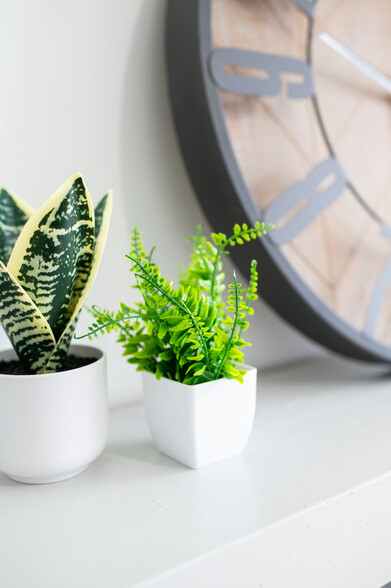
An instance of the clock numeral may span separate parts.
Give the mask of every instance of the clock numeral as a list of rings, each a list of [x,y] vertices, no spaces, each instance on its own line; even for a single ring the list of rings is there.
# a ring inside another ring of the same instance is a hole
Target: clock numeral
[[[364,329],[364,333],[367,335],[373,336],[376,326],[378,317],[387,292],[391,283],[391,254],[387,260],[378,280],[376,287],[374,291],[366,318]],[[383,224],[382,231],[382,235],[391,242],[391,227]]]
[[[209,61],[210,72],[212,80],[220,89],[239,94],[261,96],[271,96],[278,95],[282,89],[282,74],[295,74],[301,80],[288,82],[288,90],[290,98],[310,98],[313,94],[313,85],[310,65],[305,62],[295,58],[232,48],[221,48],[213,51],[210,56]],[[239,67],[261,70],[266,73],[267,77],[256,77],[242,74],[230,73],[226,68]]]
[[[290,1],[294,4],[301,10],[311,18],[313,18],[316,6],[316,2],[317,0],[312,1],[310,0],[292,0]]]
[[[289,188],[267,207],[264,214],[264,222],[268,224],[272,223],[276,224],[276,228],[268,234],[269,239],[278,246],[285,244],[291,241],[313,222],[322,210],[332,204],[342,193],[346,186],[346,179],[341,168],[335,159],[330,158],[317,165],[309,174],[306,179],[295,184]],[[305,204],[295,214],[294,209],[301,203]],[[288,220],[284,224],[284,221],[288,216]],[[327,183],[326,188],[322,186]]]

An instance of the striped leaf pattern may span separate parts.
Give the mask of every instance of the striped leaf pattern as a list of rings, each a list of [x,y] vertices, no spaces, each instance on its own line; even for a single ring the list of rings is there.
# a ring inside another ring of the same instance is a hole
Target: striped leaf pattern
[[[53,352],[47,362],[45,366],[44,373],[55,373],[60,369],[64,362],[70,346],[77,324],[80,315],[81,309],[74,317],[72,321],[71,321],[55,346]]]
[[[107,233],[111,209],[111,193],[106,194],[98,205],[94,216],[91,199],[81,175],[73,176],[58,189],[39,210],[33,213],[23,228],[15,244],[7,267],[2,264],[0,279],[0,321],[6,330],[19,357],[29,371],[38,373],[58,371],[65,359],[82,306],[96,274]]]
[[[73,308],[73,312],[69,317],[67,326],[57,343],[56,348],[46,368],[45,373],[56,372],[62,364],[65,358],[75,330],[82,306],[88,293],[95,279],[99,264],[104,248],[107,236],[112,206],[112,193],[110,190],[101,200],[95,209],[95,236],[94,253],[87,284],[82,293],[78,298],[76,304],[72,303],[69,308]]]
[[[52,330],[56,340],[60,337],[66,325],[67,313],[71,299],[82,290],[87,279],[92,260],[94,241],[94,224],[91,200],[80,175],[75,175],[63,184],[45,204],[33,215],[25,226],[15,246],[7,267],[41,311]]]
[[[0,188],[0,260],[6,265],[10,257],[16,241],[19,236],[22,229],[33,212],[33,209],[19,198],[4,188]]]
[[[106,240],[111,213],[112,205],[112,191],[109,191],[101,200],[96,207],[94,211],[94,243],[92,259],[89,266],[88,275],[84,281],[83,288],[76,289],[69,305],[66,320],[68,325],[75,316],[76,307],[80,308],[79,302],[82,297],[82,303],[85,299],[87,292],[91,287],[97,271]],[[89,281],[87,290],[84,286]]]
[[[47,362],[52,354],[56,344],[52,331],[39,310],[22,288],[9,272],[2,262],[0,262],[0,313],[1,321],[19,358],[28,370],[34,373],[43,371]]]

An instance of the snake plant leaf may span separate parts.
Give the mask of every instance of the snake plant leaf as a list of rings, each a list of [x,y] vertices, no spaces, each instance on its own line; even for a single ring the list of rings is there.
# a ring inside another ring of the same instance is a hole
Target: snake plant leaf
[[[0,188],[0,260],[6,265],[10,257],[16,241],[22,229],[35,210],[21,199],[4,188]]]
[[[50,327],[40,311],[2,262],[0,260],[0,321],[5,329],[18,356],[25,366],[33,373],[39,373],[43,371],[55,347],[56,342]]]
[[[60,339],[68,323],[68,308],[74,296],[78,297],[83,291],[89,275],[92,261],[94,245],[94,215],[90,196],[80,174],[75,174],[59,187],[55,192],[30,218],[22,230],[13,250],[7,267],[41,312],[48,323],[56,340]]]
[[[93,254],[88,274],[81,288],[75,290],[67,314],[67,323],[71,322],[75,314],[76,307],[81,308],[79,303],[81,296],[83,302],[87,294],[93,283],[99,266],[99,262],[105,245],[111,215],[112,205],[112,191],[110,191],[104,195],[95,208],[94,213],[94,245]]]
[[[54,373],[59,371],[64,362],[68,352],[77,324],[80,315],[81,309],[79,309],[79,312],[77,312],[63,333],[59,340],[56,344],[45,366],[44,373]]]
[[[73,307],[72,315],[69,317],[67,326],[57,343],[54,351],[46,367],[45,373],[57,372],[63,362],[68,350],[75,330],[82,306],[91,287],[95,279],[99,264],[104,248],[107,236],[111,214],[112,206],[112,191],[109,191],[101,200],[95,209],[95,241],[93,258],[89,275],[83,291],[79,296],[76,303]]]
[[[102,254],[106,239],[111,214],[112,204],[112,190],[109,190],[101,199],[95,208],[94,212],[95,220],[95,239],[97,246],[95,246],[94,251],[95,252],[100,248],[99,256]],[[102,234],[103,240],[99,236],[101,232],[103,224],[104,225]]]

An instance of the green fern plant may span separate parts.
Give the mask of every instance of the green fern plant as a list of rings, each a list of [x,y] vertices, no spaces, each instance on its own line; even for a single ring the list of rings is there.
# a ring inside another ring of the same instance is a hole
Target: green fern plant
[[[163,377],[191,385],[218,379],[222,377],[232,378],[242,382],[245,371],[239,367],[243,362],[243,347],[249,345],[241,336],[248,327],[248,316],[253,314],[252,302],[257,298],[258,284],[257,261],[251,261],[249,284],[247,288],[239,283],[234,272],[232,282],[228,287],[228,295],[226,304],[222,296],[225,288],[222,258],[229,253],[230,248],[263,236],[271,227],[266,227],[264,223],[257,223],[252,227],[236,224],[230,236],[220,233],[212,233],[211,240],[205,239],[199,227],[196,236],[192,237],[193,250],[188,268],[180,272],[178,288],[164,277],[152,258],[153,250],[148,254],[144,247],[142,237],[136,225],[132,232],[131,241],[132,247],[128,257],[142,300],[131,306],[121,303],[119,310],[114,312],[94,306],[90,310],[95,319],[86,333],[76,339],[87,337],[91,340],[101,334],[115,332],[128,362],[137,366],[137,370],[155,373],[158,379]]]

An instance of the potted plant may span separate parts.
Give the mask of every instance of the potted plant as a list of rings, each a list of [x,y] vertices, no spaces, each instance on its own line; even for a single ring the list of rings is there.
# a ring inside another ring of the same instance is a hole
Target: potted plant
[[[143,385],[146,415],[153,438],[160,451],[192,468],[199,468],[238,453],[244,448],[252,429],[256,397],[256,369],[243,365],[242,347],[249,345],[241,336],[248,326],[247,317],[253,313],[251,302],[257,298],[258,280],[256,260],[251,261],[249,287],[243,287],[237,280],[235,273],[229,286],[227,302],[223,303],[224,277],[222,259],[229,252],[229,248],[262,237],[270,228],[258,222],[254,227],[235,224],[232,235],[211,233],[212,241],[206,239],[199,229],[196,236],[192,237],[193,251],[189,265],[181,274],[178,288],[164,278],[158,267],[144,248],[141,235],[136,226],[132,234],[132,249],[128,256],[142,300],[131,307],[123,303],[117,312],[113,313],[94,306],[91,310],[95,319],[86,335],[91,339],[102,333],[115,331],[129,361],[143,372]]]
[[[73,346],[68,357],[69,347],[83,303],[95,277],[106,239],[111,209],[111,191],[103,197],[94,211],[89,193],[79,173],[70,178],[35,212],[10,193],[3,189],[0,211],[0,321],[14,349],[0,352],[0,470],[17,481],[33,483],[53,482],[71,477],[86,468],[102,451],[106,441],[107,417],[107,403],[105,358],[102,352],[91,347]]]

